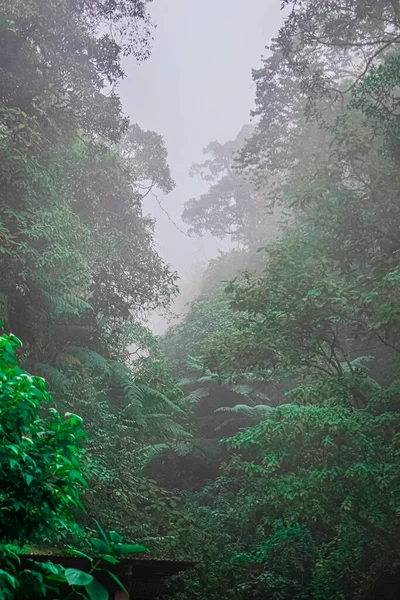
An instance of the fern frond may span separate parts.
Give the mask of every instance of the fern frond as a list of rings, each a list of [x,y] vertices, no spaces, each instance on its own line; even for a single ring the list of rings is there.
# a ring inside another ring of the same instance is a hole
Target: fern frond
[[[56,387],[60,389],[65,389],[70,387],[71,383],[68,377],[59,369],[50,365],[41,363],[36,363],[34,366],[36,372],[48,380],[52,384]]]
[[[67,349],[70,353],[78,359],[80,363],[92,369],[108,374],[111,372],[111,367],[108,360],[104,357],[98,353],[94,351],[84,347],[74,346],[69,346]]]
[[[247,406],[249,405],[240,404],[233,407],[222,407],[215,410],[215,412],[233,412],[245,414],[251,416],[263,417],[268,415],[268,414],[272,409],[272,407],[265,405]]]
[[[92,310],[92,306],[84,300],[78,297],[71,294],[64,294],[57,296],[53,296],[47,293],[45,294],[49,301],[52,310],[55,316],[69,315],[73,315],[77,316],[84,310]]]
[[[170,451],[174,452],[178,456],[187,456],[193,453],[194,443],[186,441],[176,443],[172,444],[162,443],[150,445],[145,448],[144,449],[141,454],[141,463],[142,467],[146,466],[165,452]]]
[[[196,357],[190,356],[187,357],[186,363],[187,367],[191,369],[192,370],[203,373],[205,369],[204,365],[201,359]]]
[[[348,363],[341,363],[341,367],[343,372],[346,373],[350,372],[352,369],[357,368],[362,369],[366,371],[369,369],[363,364],[372,360],[373,360],[374,357],[368,356],[361,356],[354,359]]]
[[[189,403],[194,404],[198,402],[200,400],[209,396],[210,392],[206,387],[202,387],[195,390],[194,390],[188,395],[186,399]]]
[[[197,381],[193,379],[188,377],[184,377],[186,378],[183,378],[178,381],[178,385],[181,387],[183,387],[194,384]]]
[[[182,441],[172,444],[162,443],[150,445],[145,448],[141,454],[141,465],[143,469],[165,452],[172,452],[178,456],[182,457],[199,454],[203,456],[213,456],[217,454],[219,444],[219,440],[208,440],[196,439],[198,440]]]
[[[154,444],[146,447],[142,452],[139,458],[140,460],[140,465],[142,469],[147,466],[153,461],[166,451],[170,449],[169,445],[164,443]]]
[[[243,384],[236,384],[229,386],[230,390],[240,395],[248,396],[249,395],[253,392],[253,387],[249,385]]]
[[[68,367],[79,365],[81,364],[78,358],[75,356],[67,352],[60,352],[57,356],[55,360],[56,364],[61,366]]]
[[[152,424],[152,428],[157,432],[162,435],[172,435],[179,438],[189,438],[193,436],[180,425],[173,420],[170,416],[163,413],[153,413],[155,414],[147,415],[146,418],[147,422]]]
[[[143,415],[141,410],[141,406],[136,402],[134,402],[129,404],[124,408],[123,413],[124,417],[134,421],[141,426],[146,426],[146,421]]]
[[[167,397],[166,395],[159,391],[141,382],[135,382],[135,384],[142,393],[143,397],[142,403],[145,409],[149,409],[153,411],[159,409],[170,409],[174,413],[184,414],[184,411]]]
[[[143,394],[141,390],[133,380],[126,366],[123,364],[116,361],[108,361],[111,368],[111,373],[115,383],[122,389],[130,405],[134,405],[139,408],[143,408]]]
[[[221,376],[215,373],[213,373],[207,369],[208,372],[207,372],[202,376],[197,379],[198,384],[199,383],[211,383],[222,384],[224,380]]]

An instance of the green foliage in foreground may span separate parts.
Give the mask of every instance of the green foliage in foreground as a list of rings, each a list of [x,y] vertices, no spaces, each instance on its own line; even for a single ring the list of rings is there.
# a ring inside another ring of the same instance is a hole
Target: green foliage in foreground
[[[51,400],[44,380],[30,375],[18,366],[15,356],[15,349],[21,347],[21,342],[15,336],[3,334],[0,338],[0,394],[1,398],[0,415],[0,463],[2,484],[0,510],[0,548],[2,565],[0,590],[2,598],[12,598],[18,591],[20,583],[16,573],[19,558],[10,544],[19,547],[49,535],[61,528],[68,529],[74,525],[74,511],[81,507],[80,494],[82,488],[86,483],[81,473],[79,440],[84,436],[81,426],[82,418],[69,413],[62,418],[54,408],[48,409],[45,415],[40,414]]]
[[[74,597],[75,593],[89,600],[107,600],[109,596],[107,589],[95,578],[100,570],[115,580],[115,576],[102,566],[104,562],[116,565],[120,556],[146,551],[143,545],[126,543],[123,537],[114,531],[107,536],[99,525],[100,536],[89,538],[89,554],[69,547],[69,554],[86,558],[90,567],[87,572],[73,568],[66,568],[51,562],[42,563],[31,559],[31,568],[20,570],[20,557],[24,552],[23,547],[54,537],[58,529],[74,531],[76,510],[82,508],[80,493],[87,484],[82,474],[80,439],[85,436],[81,426],[82,418],[68,412],[63,418],[53,407],[47,408],[46,404],[53,401],[42,378],[32,376],[18,366],[14,352],[23,346],[17,336],[4,334],[0,337],[0,462],[2,487],[0,509],[0,599],[5,600],[19,598],[45,598],[50,591],[61,597]]]
[[[62,418],[55,408],[48,408],[44,416],[40,413],[51,400],[44,380],[30,375],[17,365],[14,350],[22,345],[16,336],[3,334],[0,338],[0,397],[1,473],[2,489],[0,511],[0,531],[3,542],[22,544],[44,534],[53,528],[68,527],[73,520],[73,510],[81,507],[79,496],[80,490],[86,483],[81,473],[79,441],[84,435],[81,425],[82,419],[74,414],[67,414]]]
[[[0,19],[2,90],[0,153],[0,264],[2,279],[0,310],[8,328],[24,336],[23,365],[50,380],[58,407],[82,413],[90,435],[80,469],[80,418],[43,409],[49,397],[43,382],[17,367],[13,353],[18,341],[12,336],[2,336],[1,468],[0,521],[1,535],[0,600],[18,597],[24,581],[42,597],[52,581],[93,599],[107,597],[95,580],[96,564],[82,534],[80,553],[89,556],[90,573],[47,566],[20,575],[16,548],[23,543],[57,539],[73,532],[75,511],[80,509],[79,489],[88,481],[87,514],[78,514],[81,525],[96,517],[109,529],[121,529],[159,553],[196,558],[198,566],[171,588],[177,600],[266,600],[381,600],[400,577],[399,399],[400,263],[399,10],[391,0],[283,0],[292,9],[261,68],[255,72],[257,121],[253,130],[244,129],[234,143],[209,145],[210,159],[195,168],[210,185],[207,193],[186,204],[184,217],[194,231],[237,239],[239,247],[215,260],[208,271],[202,298],[193,304],[183,323],[165,336],[162,355],[142,323],[146,310],[165,308],[176,289],[176,277],[155,251],[152,221],[142,215],[142,199],[154,189],[167,193],[173,188],[161,137],[126,123],[116,93],[105,94],[105,86],[122,78],[120,55],[134,52],[137,26],[148,24],[144,3],[121,0],[111,2],[2,1]],[[144,549],[128,545],[116,534],[100,534],[90,545],[112,564],[121,552]],[[285,233],[253,261],[247,253],[276,236],[268,211],[274,207],[289,220]],[[241,275],[227,287],[227,296],[215,298],[224,273],[251,264],[258,269]],[[187,395],[173,376],[186,374]],[[122,46],[101,31],[119,31]],[[273,399],[268,389],[280,387]]]

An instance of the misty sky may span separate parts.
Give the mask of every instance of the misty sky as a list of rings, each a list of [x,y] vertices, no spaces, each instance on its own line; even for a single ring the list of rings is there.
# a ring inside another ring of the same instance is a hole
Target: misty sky
[[[212,140],[223,142],[236,136],[242,125],[249,121],[249,114],[254,102],[255,92],[250,69],[260,66],[265,47],[276,33],[281,21],[280,0],[154,0],[151,11],[153,19],[157,25],[151,58],[139,66],[130,58],[125,63],[126,78],[120,89],[125,113],[143,128],[155,130],[164,137],[169,153],[169,162],[176,185],[174,192],[162,201],[170,216],[182,229],[187,229],[180,219],[184,202],[205,190],[202,183],[189,177],[188,172],[191,163],[203,161],[202,149]],[[177,270],[182,279],[182,288],[192,278],[195,265],[214,255],[220,242],[208,238],[201,240],[187,238],[177,230],[152,199],[145,207],[157,218],[156,237],[159,251],[165,260]]]

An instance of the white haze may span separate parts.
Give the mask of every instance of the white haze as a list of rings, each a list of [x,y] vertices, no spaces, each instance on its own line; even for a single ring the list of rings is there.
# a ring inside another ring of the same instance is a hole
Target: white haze
[[[152,17],[157,25],[151,58],[139,66],[131,58],[125,61],[126,78],[120,88],[125,113],[143,128],[155,130],[164,137],[169,152],[169,162],[176,185],[174,192],[160,201],[170,217],[161,209],[155,198],[148,198],[144,208],[156,218],[156,239],[160,255],[179,272],[181,295],[174,307],[174,311],[181,311],[185,303],[194,295],[202,266],[222,248],[226,249],[228,245],[210,237],[199,239],[188,238],[175,227],[171,220],[182,230],[187,230],[180,218],[184,202],[205,190],[204,183],[190,178],[188,174],[191,163],[203,161],[202,149],[212,140],[226,141],[235,137],[242,125],[249,122],[249,114],[254,102],[255,91],[251,76],[251,69],[259,67],[265,47],[278,30],[281,21],[280,0],[154,0],[151,10]],[[166,319],[154,316],[151,324],[154,331],[160,334],[166,327]]]

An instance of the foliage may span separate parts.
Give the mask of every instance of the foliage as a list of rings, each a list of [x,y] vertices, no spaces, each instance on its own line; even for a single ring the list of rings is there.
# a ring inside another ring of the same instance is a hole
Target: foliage
[[[3,334],[0,339],[1,396],[2,400],[1,412],[2,454],[1,462],[3,491],[1,505],[1,537],[3,541],[23,543],[35,535],[42,535],[51,528],[66,527],[72,519],[72,509],[80,507],[79,492],[79,485],[87,485],[80,471],[79,446],[79,439],[84,435],[81,426],[82,418],[70,413],[63,418],[54,408],[49,409],[49,414],[46,420],[40,417],[39,410],[43,403],[51,401],[44,380],[30,375],[18,366],[15,358],[14,349],[20,347],[21,343],[15,336]]]
[[[206,161],[191,170],[208,185],[204,195],[186,202],[183,217],[195,235],[207,233],[236,242],[238,247],[215,258],[205,273],[201,296],[191,303],[182,321],[158,341],[143,324],[149,309],[165,309],[176,289],[176,276],[155,251],[152,221],[141,212],[146,194],[169,193],[174,186],[162,137],[123,118],[115,86],[122,76],[121,55],[148,56],[149,24],[145,3],[136,0],[12,2],[1,2],[0,182],[2,187],[0,226],[1,314],[8,327],[25,338],[21,358],[29,370],[49,377],[59,409],[83,415],[89,435],[80,471],[72,435],[81,427],[76,416],[63,421],[57,412],[38,417],[39,402],[48,397],[43,382],[14,366],[12,336],[2,336],[9,408],[5,404],[4,445],[3,535],[0,596],[12,598],[18,586],[15,551],[10,544],[35,537],[61,544],[60,524],[71,534],[71,508],[80,508],[76,483],[88,482],[86,514],[79,513],[79,522],[90,527],[94,516],[108,529],[119,530],[163,554],[197,558],[197,569],[174,582],[171,592],[179,600],[255,599],[332,600],[387,598],[393,581],[399,581],[399,350],[400,219],[399,60],[399,9],[392,0],[283,0],[287,11],[280,31],[253,77],[256,89],[255,125],[243,128],[232,142],[213,142],[205,149]],[[41,574],[40,584],[52,577],[93,598],[106,596],[89,573],[55,571]],[[112,563],[119,550],[134,551],[116,533],[91,540],[95,550]],[[48,471],[60,478],[48,490]],[[278,238],[278,219],[287,221]]]
[[[81,507],[80,493],[87,484],[81,472],[79,441],[84,435],[81,425],[82,419],[69,412],[62,418],[55,408],[49,408],[45,417],[41,415],[45,403],[50,403],[51,399],[44,380],[30,375],[18,366],[15,356],[15,349],[21,347],[21,341],[14,335],[2,334],[0,338],[0,356],[1,398],[0,425],[1,437],[0,458],[2,487],[0,508],[1,554],[2,561],[0,595],[3,599],[12,597],[21,583],[15,575],[18,557],[11,544],[21,547],[27,542],[48,536],[54,530],[70,528],[74,523],[74,512]]]
[[[222,442],[226,454],[215,478],[204,487],[182,493],[184,510],[198,519],[189,541],[193,554],[200,557],[197,568],[175,584],[170,593],[182,600],[225,597],[333,600],[389,598],[399,579],[398,462],[398,420],[399,210],[398,60],[399,14],[396,2],[289,1],[282,3],[290,8],[261,68],[252,74],[256,85],[256,128],[239,151],[242,175],[249,178],[262,198],[291,213],[291,220],[278,240],[266,244],[263,267],[251,272],[251,263],[226,286],[226,296],[237,319],[233,327],[216,331],[201,352],[203,372],[197,376],[198,386],[219,382],[290,386],[283,402],[240,402],[218,406],[209,426],[215,426],[217,416],[261,415]],[[219,223],[230,222],[231,208],[215,202]],[[206,211],[191,216],[204,226]],[[205,400],[194,390],[191,398],[199,404]]]
[[[167,357],[176,374],[183,376],[191,372],[190,366],[187,362],[187,358],[201,356],[207,344],[211,343],[215,334],[222,330],[228,332],[235,329],[238,319],[237,315],[233,314],[226,299],[219,295],[215,296],[203,296],[193,301],[186,316],[181,323],[170,329],[164,336],[161,342],[161,349]]]
[[[113,566],[118,565],[120,557],[147,551],[145,547],[138,544],[130,544],[125,542],[124,538],[113,530],[107,535],[98,524],[99,536],[89,538],[85,552],[71,547],[67,548],[67,554],[83,559],[87,566],[85,570],[74,567],[66,567],[53,561],[38,561],[30,557],[26,563],[32,568],[22,571],[21,576],[22,597],[26,597],[24,589],[29,588],[29,597],[41,598],[50,593],[58,597],[67,598],[83,597],[87,600],[109,600],[109,593],[106,585],[108,584],[126,591],[123,584],[112,570]]]
[[[256,188],[249,177],[237,168],[236,158],[254,129],[250,126],[244,126],[235,139],[224,144],[215,141],[210,143],[203,152],[211,157],[201,164],[192,165],[190,174],[201,178],[205,183],[209,185],[209,189],[197,199],[186,201],[182,217],[190,226],[189,232],[200,236],[207,232],[222,239],[227,238],[241,242],[246,247],[254,249],[268,238],[273,239],[279,229],[278,215],[270,214],[268,203],[263,195]]]
[[[142,213],[142,200],[149,191],[171,192],[174,185],[167,162],[167,152],[162,137],[128,122],[122,113],[116,86],[123,75],[121,60],[130,53],[140,60],[148,57],[151,29],[145,0],[85,1],[51,0],[5,1],[0,2],[1,69],[0,143],[2,200],[0,210],[0,233],[1,313],[7,331],[14,331],[23,341],[22,362],[30,372],[47,377],[59,410],[77,412],[84,417],[90,437],[86,443],[83,468],[91,487],[85,498],[87,512],[79,515],[80,524],[91,524],[96,515],[104,524],[133,537],[142,526],[134,507],[148,503],[138,491],[140,484],[151,489],[151,503],[155,504],[155,487],[136,477],[137,456],[132,452],[145,444],[163,441],[166,435],[184,435],[184,428],[171,417],[178,411],[169,397],[141,381],[133,382],[137,373],[132,366],[132,349],[139,340],[140,352],[146,352],[150,340],[142,323],[151,309],[165,309],[176,292],[176,276],[155,251],[152,220]],[[154,532],[149,522],[142,527]]]

